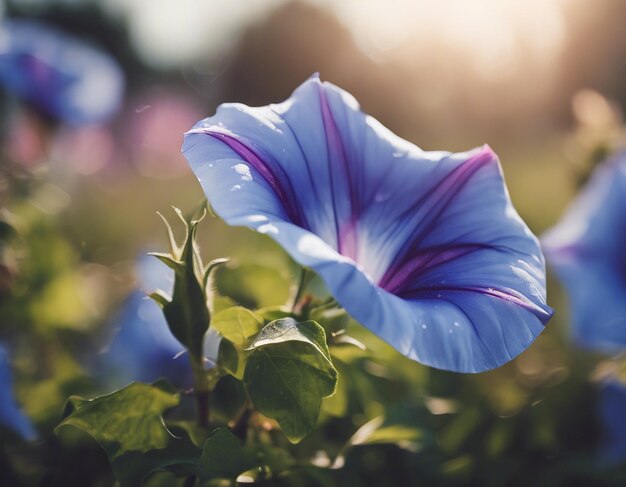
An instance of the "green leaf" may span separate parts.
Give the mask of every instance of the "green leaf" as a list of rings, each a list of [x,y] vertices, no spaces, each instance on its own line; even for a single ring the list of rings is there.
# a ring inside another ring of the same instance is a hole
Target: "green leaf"
[[[75,396],[69,399],[65,411],[66,417],[55,431],[59,433],[63,426],[77,427],[92,436],[108,455],[114,473],[122,487],[137,487],[151,473],[158,470],[168,470],[180,475],[196,475],[203,480],[218,478],[234,479],[241,473],[258,465],[256,457],[252,451],[241,446],[239,441],[227,428],[220,428],[209,434],[201,448],[195,446],[186,429],[176,424],[167,429],[162,417],[163,412],[179,404],[179,397],[163,383],[152,385],[135,382],[113,393],[88,400]]]
[[[245,308],[237,306],[219,312],[214,315],[211,322],[211,326],[219,332],[224,337],[236,345],[244,345],[250,337],[257,334],[261,329],[263,322],[259,316]]]
[[[227,339],[223,339],[220,343],[218,354],[218,363],[227,373],[242,381],[246,362],[246,358],[242,350]]]
[[[234,436],[232,432],[226,428],[219,428],[209,435],[203,446],[202,453],[198,463],[203,478],[225,478],[234,479],[242,473],[253,468],[258,465],[256,456],[251,449],[242,447],[240,440]]]
[[[124,388],[109,394],[92,399],[86,399],[76,396],[70,398],[66,407],[67,415],[55,431],[65,426],[74,426],[91,435],[105,451],[111,460],[131,451],[143,452],[165,448],[173,435],[165,426],[162,417],[163,412],[178,405],[180,400],[178,395],[166,390],[162,387],[135,382]]]
[[[132,452],[115,459],[112,463],[113,472],[123,487],[136,487],[152,473],[159,470],[167,470],[179,476],[198,476],[202,482],[214,479],[227,479],[234,480],[242,473],[259,465],[259,461],[253,450],[242,446],[239,440],[226,428],[219,428],[209,434],[201,449],[195,446],[189,438],[187,431],[181,427],[171,427],[180,438],[171,440],[165,449],[151,451],[144,453]]]
[[[164,470],[175,472],[188,471],[194,473],[202,451],[192,441],[185,430],[177,426],[172,426],[170,431],[177,436],[169,439],[167,446],[161,449],[144,452],[132,451],[115,458],[111,463],[112,471],[122,487],[139,487],[147,477],[154,472]]]
[[[290,441],[297,442],[310,433],[315,426],[319,414],[322,398],[334,394],[337,382],[337,372],[332,363],[326,342],[325,333],[322,327],[313,321],[298,323],[291,317],[272,322],[262,329],[250,346],[244,377],[244,381],[249,395],[256,408],[262,413],[278,422]]]

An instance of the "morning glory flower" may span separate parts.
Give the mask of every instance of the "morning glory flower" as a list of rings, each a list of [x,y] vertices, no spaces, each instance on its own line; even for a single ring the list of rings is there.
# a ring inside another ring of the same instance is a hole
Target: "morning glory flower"
[[[17,96],[28,101],[50,116],[74,125],[104,121],[114,114],[120,106],[124,91],[124,76],[119,66],[109,55],[77,38],[38,22],[15,20],[8,20],[0,24],[0,85]]]
[[[305,82],[283,103],[260,107],[228,103],[220,106],[215,115],[197,123],[185,136],[183,150],[216,213],[229,224],[246,226],[273,237],[298,263],[316,270],[339,303],[357,320],[408,357],[433,367],[464,372],[480,372],[506,363],[527,348],[544,327],[552,312],[546,304],[544,260],[537,240],[515,212],[506,189],[497,157],[488,146],[461,153],[427,152],[398,137],[363,112],[352,95],[314,76]]]
[[[117,331],[112,341],[106,348],[102,357],[104,369],[109,373],[115,385],[122,386],[132,381],[153,382],[161,378],[165,378],[178,387],[190,387],[193,382],[191,365],[182,345],[171,333],[162,311],[158,305],[145,294],[159,289],[168,294],[172,293],[174,280],[173,271],[156,258],[147,255],[140,258],[137,265],[139,288],[131,293],[126,300],[113,324]],[[205,337],[204,352],[208,366],[214,365],[217,358],[219,345],[221,338],[211,327]]]
[[[542,243],[550,264],[564,285],[569,295],[574,338],[582,346],[607,352],[616,352],[626,347],[626,253],[624,245],[626,234],[626,153],[620,153],[609,159],[596,169],[589,181],[569,208],[559,223],[542,237]]]
[[[12,388],[12,376],[10,363],[8,353],[4,346],[0,345],[0,426],[9,429],[13,431],[26,440],[34,440],[37,436],[35,429],[26,415],[21,411],[14,398]]]

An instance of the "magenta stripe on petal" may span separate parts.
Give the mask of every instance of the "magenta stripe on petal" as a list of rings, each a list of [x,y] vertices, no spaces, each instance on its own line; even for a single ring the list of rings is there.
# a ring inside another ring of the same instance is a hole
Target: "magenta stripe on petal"
[[[439,217],[458,195],[466,184],[482,167],[498,159],[489,146],[484,146],[480,152],[463,163],[453,170],[433,188],[405,211],[404,218],[408,218],[411,213],[418,212],[423,215],[423,219],[416,224],[414,234],[409,238],[403,252],[395,258],[393,263],[381,280],[380,286],[395,293],[401,292],[402,288],[410,279],[415,277],[419,269],[420,255],[425,251],[419,247],[420,242],[431,232]],[[459,256],[450,255],[444,260],[448,261]],[[473,245],[470,243],[462,245]]]
[[[335,214],[338,250],[340,254],[356,260],[358,224],[358,200],[351,174],[345,147],[323,90],[320,90],[320,101],[323,124],[326,135],[331,192]],[[343,221],[336,199],[344,197],[344,191],[348,192],[349,210]],[[337,181],[334,176],[338,170],[343,177],[341,181]],[[343,190],[337,194],[338,188]]]
[[[215,131],[205,130],[204,133],[217,139],[224,143],[234,151],[245,161],[249,164],[262,176],[275,192],[293,223],[300,225],[306,228],[307,226],[304,220],[300,216],[297,205],[293,198],[290,198],[281,184],[278,179],[263,160],[256,152],[234,137],[224,133]]]
[[[535,303],[518,292],[511,290],[501,290],[493,288],[479,287],[472,286],[466,287],[449,287],[441,286],[439,287],[429,287],[421,289],[414,289],[401,294],[401,297],[405,299],[446,299],[446,295],[458,293],[478,293],[494,297],[511,303],[529,311],[537,316],[544,317],[544,321],[540,322],[544,325],[554,312],[547,305],[541,306]]]
[[[420,250],[404,263],[404,265],[393,274],[387,273],[378,285],[393,294],[399,294],[407,283],[411,282],[418,275],[437,266],[444,264],[450,261],[464,256],[475,251],[493,248],[483,244],[461,244],[456,246],[452,245],[445,247],[437,247]]]

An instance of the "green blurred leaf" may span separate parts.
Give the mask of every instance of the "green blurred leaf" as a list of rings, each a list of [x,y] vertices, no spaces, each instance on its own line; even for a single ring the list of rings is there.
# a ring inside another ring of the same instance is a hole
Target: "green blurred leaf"
[[[267,323],[280,319],[287,318],[292,318],[297,319],[297,315],[290,310],[287,306],[282,305],[280,306],[272,306],[260,309],[255,312]]]
[[[221,266],[214,272],[214,280],[217,291],[222,295],[229,297],[239,304],[250,309],[255,309],[284,304],[290,296],[290,282],[275,269],[259,265],[240,265],[238,266]]]
[[[346,330],[351,317],[348,314],[344,309],[333,307],[320,306],[311,310],[309,318],[317,322],[323,326],[328,336],[343,334]]]
[[[481,420],[481,411],[475,407],[464,411],[452,421],[447,426],[441,433],[439,441],[443,450],[450,453],[456,452],[478,427]]]
[[[359,445],[375,445],[392,444],[411,451],[416,451],[420,449],[425,439],[425,433],[421,428],[404,421],[395,421],[391,419],[380,416],[367,422],[357,430],[344,446],[335,460],[333,468],[340,468],[344,465],[347,452],[352,448]]]
[[[345,366],[339,361],[335,361],[334,365],[338,373],[338,377],[336,389],[334,394],[325,398],[323,401],[322,406],[323,411],[331,416],[340,417],[344,416],[348,412],[349,400],[349,388],[348,386],[349,372]]]
[[[263,325],[262,318],[245,308],[238,306],[218,312],[214,315],[211,322],[211,326],[217,330],[224,337],[232,342],[233,344],[241,346],[245,344],[249,338],[258,333]]]
[[[128,452],[134,451],[145,452],[152,450],[165,448],[173,435],[165,426],[162,417],[163,412],[178,405],[180,400],[178,395],[161,387],[135,382],[110,394],[91,399],[86,399],[76,396],[69,398],[66,410],[66,417],[56,429],[57,431],[64,426],[73,426],[83,430],[94,438],[112,460]]]
[[[212,300],[212,310],[214,314],[227,309],[236,306],[236,304],[231,298],[214,294],[213,293]]]
[[[11,224],[4,220],[0,218],[0,242],[6,242],[18,235],[15,228]]]
[[[270,322],[252,342],[245,370],[244,379],[249,396],[257,409],[267,416],[276,419],[291,442],[298,442],[314,428],[319,414],[322,398],[334,394],[337,382],[337,372],[332,363],[326,342],[324,329],[313,321],[298,323],[290,318]]]

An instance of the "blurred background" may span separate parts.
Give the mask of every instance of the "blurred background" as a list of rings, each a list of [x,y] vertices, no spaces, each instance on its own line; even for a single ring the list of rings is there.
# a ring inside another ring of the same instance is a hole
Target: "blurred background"
[[[622,0],[396,0],[201,0],[7,0],[0,2],[0,216],[4,226],[0,227],[0,338],[11,360],[13,395],[39,434],[35,444],[17,441],[10,430],[0,452],[5,485],[110,485],[106,458],[84,438],[58,446],[52,434],[68,395],[106,393],[104,382],[97,380],[98,359],[114,334],[121,307],[138,284],[135,262],[143,252],[166,249],[165,233],[156,211],[168,212],[171,204],[190,211],[204,195],[180,152],[183,133],[226,100],[260,105],[283,100],[313,72],[354,94],[368,114],[423,149],[462,151],[488,142],[501,159],[511,196],[521,216],[538,236],[555,223],[593,167],[624,139],[623,114],[626,104],[626,2]],[[358,358],[368,402],[353,400],[342,406],[337,438],[318,437],[303,441],[295,455],[310,459],[321,445],[345,442],[356,429],[381,412],[416,411],[410,420],[426,430],[418,448],[395,443],[353,449],[339,475],[351,485],[577,485],[625,485],[626,436],[606,444],[608,427],[599,404],[598,379],[621,364],[620,360],[575,348],[570,337],[567,299],[556,281],[549,281],[549,302],[558,311],[546,331],[526,353],[501,369],[473,377],[435,371],[402,358],[362,330],[358,332],[378,359]],[[228,227],[215,218],[202,226],[200,239],[206,259],[232,255],[237,263],[255,262],[277,269],[286,280],[267,301],[281,301],[297,269],[278,247],[261,235]],[[30,74],[21,80],[13,74],[21,68]],[[50,73],[41,58],[59,69]],[[32,44],[42,55],[33,57]]]

